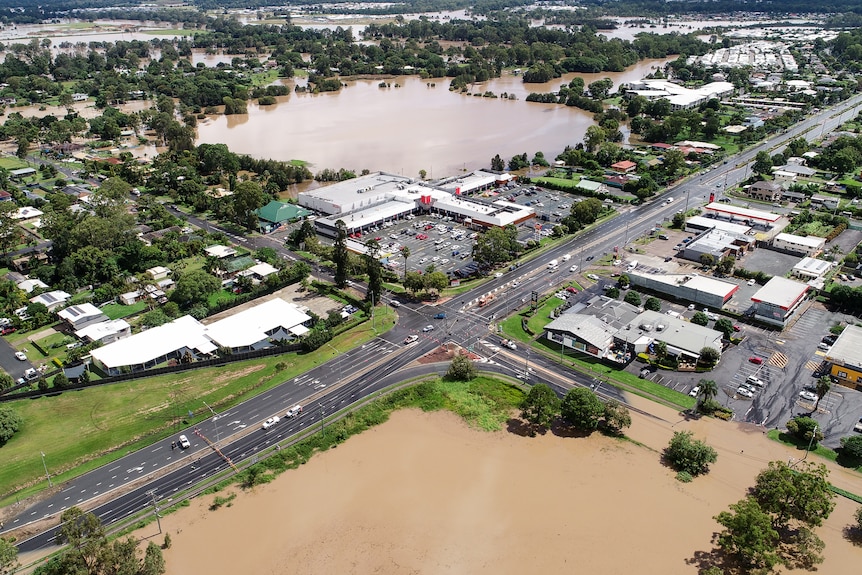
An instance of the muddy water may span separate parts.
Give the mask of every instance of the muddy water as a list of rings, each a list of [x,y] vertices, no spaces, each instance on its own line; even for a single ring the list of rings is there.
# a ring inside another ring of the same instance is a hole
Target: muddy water
[[[551,159],[568,145],[580,143],[587,128],[593,124],[592,114],[575,108],[525,102],[528,92],[545,92],[555,90],[575,76],[568,75],[549,83],[524,85],[520,77],[506,76],[472,87],[471,92],[515,93],[518,100],[491,99],[454,93],[448,90],[449,79],[422,80],[415,77],[400,77],[389,80],[393,87],[380,89],[378,80],[351,81],[341,92],[315,95],[296,93],[280,98],[278,105],[261,107],[250,103],[247,115],[213,117],[198,127],[198,143],[226,143],[233,152],[280,160],[301,159],[313,163],[313,171],[325,168],[370,169],[414,176],[423,168],[431,178],[450,175],[460,170],[487,167],[495,153],[506,159],[525,152],[531,157],[538,150]],[[642,62],[621,73],[583,75],[587,84],[602,77],[611,77],[615,85],[640,78],[669,59]]]
[[[767,462],[800,454],[765,438],[761,430],[716,420],[685,421],[676,413],[651,404],[658,418],[634,415],[629,435],[644,445],[639,446],[594,434],[591,438],[569,438],[550,435],[528,438],[505,432],[483,433],[471,430],[450,413],[395,412],[389,422],[350,439],[336,449],[314,457],[309,463],[239,497],[228,507],[208,512],[211,495],[160,520],[174,543],[165,553],[167,575],[205,573],[212,575],[246,573],[368,573],[409,574],[516,573],[693,574],[699,570],[687,560],[712,548],[711,539],[719,527],[712,517],[743,497]],[[675,430],[689,430],[718,449],[719,457],[709,474],[686,485],[675,480],[673,472],[662,465],[660,454]],[[821,574],[847,573],[862,560],[862,550],[841,537],[858,505],[842,498],[831,516],[816,532],[826,543]],[[859,476],[831,465],[833,483],[858,494],[861,488]],[[161,541],[153,523],[134,535]],[[233,486],[218,495],[226,497],[241,490]]]

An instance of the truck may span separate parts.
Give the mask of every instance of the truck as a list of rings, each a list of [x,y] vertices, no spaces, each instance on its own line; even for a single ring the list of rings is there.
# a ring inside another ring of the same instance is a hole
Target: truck
[[[559,263],[557,259],[552,259],[554,260],[549,261],[547,265],[548,270],[549,269],[553,269],[558,267]]]
[[[483,307],[489,303],[494,299],[494,295],[492,294],[488,294],[488,295],[481,297],[478,302],[479,307]]]

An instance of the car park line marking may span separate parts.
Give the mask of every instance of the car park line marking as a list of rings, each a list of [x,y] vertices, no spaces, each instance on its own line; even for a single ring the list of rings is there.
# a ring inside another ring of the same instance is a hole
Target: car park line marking
[[[813,371],[817,371],[821,363],[813,360],[810,360],[803,366],[807,369],[813,372]]]

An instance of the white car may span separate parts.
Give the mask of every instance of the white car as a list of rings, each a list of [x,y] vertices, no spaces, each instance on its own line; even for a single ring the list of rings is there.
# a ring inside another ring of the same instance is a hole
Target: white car
[[[22,351],[15,351],[15,356],[18,360],[22,361],[26,361],[28,359],[27,358],[26,354]]]
[[[273,416],[265,421],[262,425],[262,429],[266,430],[274,426],[275,425],[280,422],[280,418],[277,416]]]
[[[689,396],[694,397],[696,397],[698,394],[700,390],[700,386],[696,386],[692,388],[689,393]]]
[[[181,449],[187,449],[190,447],[190,443],[188,439],[185,435],[180,435],[179,438],[178,444]]]
[[[599,277],[595,274],[590,273],[592,274],[587,274],[587,277],[592,280],[595,281],[599,281]]]
[[[749,279],[747,283],[748,286],[754,286],[756,282],[755,283],[755,279],[751,278],[753,279]]]
[[[290,419],[295,417],[302,413],[302,406],[300,405],[295,405],[295,406],[291,408],[286,412],[285,417],[286,418]]]
[[[496,272],[494,275],[495,278],[499,278],[503,276],[503,273],[501,272]]]
[[[749,398],[753,398],[754,394],[750,389],[746,387],[740,386],[736,391],[737,394],[744,397]]]
[[[423,328],[422,327],[422,332],[429,332],[433,330],[434,328],[434,326],[432,325],[428,325]]]
[[[817,401],[817,395],[810,391],[804,390],[799,392],[799,397],[805,400],[815,402]]]
[[[406,345],[412,344],[418,340],[418,336],[414,334],[405,338],[404,343]]]
[[[572,265],[569,270],[571,274],[577,271],[578,267],[577,265]]]
[[[763,381],[756,377],[752,375],[747,378],[745,383],[754,385],[758,387],[764,387],[765,383]]]
[[[687,309],[690,311],[696,310],[695,309],[695,304],[690,304]]]

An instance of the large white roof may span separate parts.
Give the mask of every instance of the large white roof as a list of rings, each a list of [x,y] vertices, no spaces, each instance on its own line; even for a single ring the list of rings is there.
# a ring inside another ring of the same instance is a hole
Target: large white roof
[[[104,315],[102,311],[91,303],[83,303],[76,305],[70,306],[58,312],[58,316],[59,318],[73,323],[83,317],[96,317]]]
[[[775,238],[775,240],[816,248],[823,246],[826,242],[825,238],[814,236],[801,236],[784,233],[779,233]]]
[[[130,328],[130,326],[123,318],[109,321],[92,324],[75,331],[75,335],[79,338],[83,339],[88,338],[93,341],[99,341],[105,337],[119,333]]]
[[[751,297],[752,301],[769,304],[788,310],[803,297],[809,288],[808,285],[779,276],[775,276],[770,280]]]
[[[186,315],[178,318],[169,323],[141,332],[132,337],[120,340],[109,345],[91,351],[92,356],[108,368],[143,364],[186,347],[206,353],[216,350],[216,346],[205,335],[206,327],[191,316]]]
[[[206,327],[206,335],[214,342],[220,346],[231,348],[247,347],[266,339],[268,334],[279,328],[288,330],[311,319],[308,315],[300,311],[296,306],[281,299],[272,299],[213,323]]]

